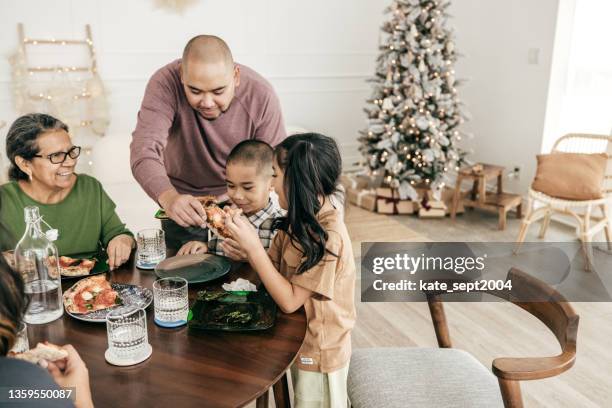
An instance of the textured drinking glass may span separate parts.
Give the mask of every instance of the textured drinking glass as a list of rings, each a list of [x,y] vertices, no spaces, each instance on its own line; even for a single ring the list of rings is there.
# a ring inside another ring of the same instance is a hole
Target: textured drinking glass
[[[10,351],[16,353],[22,353],[30,349],[29,342],[27,334],[27,326],[25,322],[22,322],[19,327],[15,343],[14,344]]]
[[[186,279],[179,277],[169,277],[158,280],[153,283],[154,303],[154,320],[157,325],[164,327],[178,327],[186,324],[189,309],[188,292],[188,283]]]
[[[104,356],[108,362],[115,365],[130,365],[137,364],[147,359],[151,354],[152,349],[148,342],[146,315],[145,310],[134,306],[127,306],[114,309],[108,313],[106,320],[108,343],[108,348]]]
[[[166,255],[166,251],[164,231],[160,229],[147,229],[137,232],[137,243],[136,266],[142,269],[154,269],[158,263],[165,259]]]

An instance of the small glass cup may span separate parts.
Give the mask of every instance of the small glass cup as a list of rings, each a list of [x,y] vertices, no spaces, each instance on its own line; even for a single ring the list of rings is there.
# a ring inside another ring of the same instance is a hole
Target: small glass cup
[[[28,337],[27,332],[27,324],[24,322],[22,322],[19,327],[15,342],[13,346],[10,351],[16,353],[21,353],[30,350]]]
[[[189,310],[188,289],[188,283],[186,279],[179,277],[167,277],[153,282],[154,304],[154,320],[156,324],[162,327],[178,327],[186,324]]]
[[[108,348],[105,353],[105,358],[110,364],[121,366],[135,365],[149,358],[152,352],[152,348],[148,342],[147,326],[146,319],[146,310],[134,306],[125,306],[114,309],[108,313],[106,319],[108,343]]]
[[[166,258],[166,249],[164,231],[160,229],[146,229],[138,232],[136,239],[137,243],[136,260],[136,267],[143,269],[154,269],[157,264]]]

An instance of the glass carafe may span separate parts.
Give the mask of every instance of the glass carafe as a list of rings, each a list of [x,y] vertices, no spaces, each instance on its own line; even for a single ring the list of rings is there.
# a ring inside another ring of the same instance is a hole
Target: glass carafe
[[[57,249],[53,243],[47,239],[41,228],[41,217],[37,206],[28,206],[24,210],[26,229],[24,234],[15,249],[15,257],[16,267],[24,279],[26,295],[30,297],[30,303],[23,319],[29,324],[41,324],[50,322],[60,317],[63,313],[61,281],[59,270],[59,261]]]

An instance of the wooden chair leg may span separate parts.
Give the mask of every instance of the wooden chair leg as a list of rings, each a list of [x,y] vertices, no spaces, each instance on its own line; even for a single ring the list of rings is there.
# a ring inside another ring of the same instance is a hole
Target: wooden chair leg
[[[609,211],[609,207],[608,204],[604,204],[600,206],[602,213],[602,214],[605,220],[606,220],[606,224],[604,228],[605,236],[607,242],[607,246],[608,250],[612,250],[612,216]]]
[[[531,216],[533,212],[534,202],[533,198],[529,198],[528,200],[526,213],[521,225],[514,250],[515,255],[519,251],[521,246],[524,241],[529,227],[531,223]]]
[[[519,203],[516,209],[516,215],[517,219],[521,219],[523,217],[522,210],[523,204],[521,203],[523,202]]]
[[[487,184],[486,180],[483,176],[479,178],[479,184],[478,201],[480,204],[484,204],[486,200],[486,194]]]
[[[518,381],[514,381],[498,378],[499,383],[503,401],[505,408],[523,408],[523,404],[520,387],[520,383]]]
[[[256,399],[256,408],[268,408],[269,400],[269,390],[266,391],[266,392]]]
[[[544,238],[550,223],[551,215],[551,211],[549,210],[543,218],[541,222],[541,224],[539,234],[539,238],[542,239]]]
[[[434,295],[428,295],[427,299],[430,312],[439,347],[442,348],[452,348],[449,330],[444,310],[444,306],[443,303],[439,297]]]
[[[462,181],[461,177],[458,177],[456,184],[455,190],[453,196],[451,211],[451,220],[455,220],[457,211],[461,197],[461,181]]]
[[[584,258],[585,266],[585,271],[591,271],[593,264],[593,257],[591,241],[590,226],[591,211],[591,207],[589,204],[585,212],[583,221],[581,227],[581,239]]]
[[[506,208],[502,207],[498,209],[498,229],[501,230],[505,230],[506,226],[506,221],[507,213]]]
[[[285,373],[278,382],[274,384],[273,388],[275,403],[276,408],[290,408],[290,398],[289,393],[287,373]]]

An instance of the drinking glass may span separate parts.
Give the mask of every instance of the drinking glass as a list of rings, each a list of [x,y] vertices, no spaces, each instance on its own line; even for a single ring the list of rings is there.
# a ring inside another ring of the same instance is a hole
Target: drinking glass
[[[24,322],[22,322],[19,327],[15,343],[14,344],[10,351],[16,353],[22,353],[30,349],[29,342],[27,334],[27,324]]]
[[[153,282],[154,304],[154,320],[157,325],[164,327],[178,327],[186,324],[189,309],[188,292],[188,283],[186,279],[179,277],[168,277]]]
[[[143,269],[154,269],[158,263],[165,259],[166,255],[166,251],[164,231],[160,229],[146,229],[138,232],[136,239],[137,243],[136,260],[136,267]]]
[[[124,306],[115,309],[108,313],[106,319],[108,343],[108,348],[105,353],[106,360],[111,364],[120,366],[124,366],[137,364],[147,359],[152,354],[152,349],[148,342],[147,326],[146,321],[146,310],[133,306]]]

